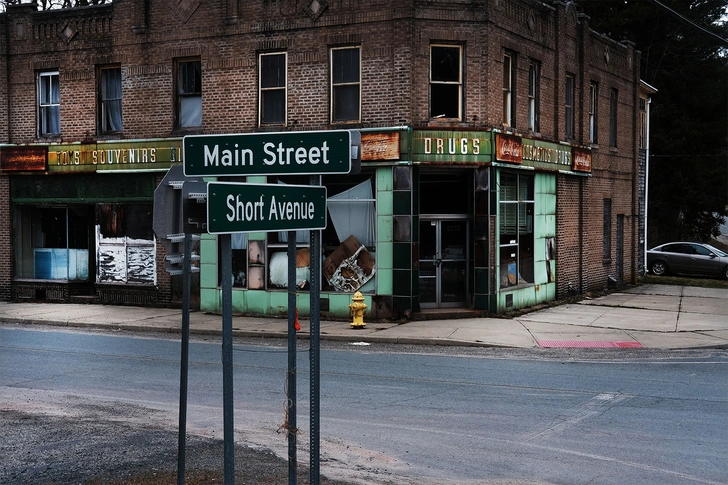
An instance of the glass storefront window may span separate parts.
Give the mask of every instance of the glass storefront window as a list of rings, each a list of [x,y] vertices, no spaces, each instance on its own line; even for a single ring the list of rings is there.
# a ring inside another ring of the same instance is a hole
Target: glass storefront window
[[[323,176],[322,184],[327,187],[327,227],[321,231],[322,260],[337,249],[348,238],[352,236],[369,251],[374,252],[376,248],[376,226],[375,179],[373,170],[364,170],[361,174],[345,176]],[[233,236],[232,245],[233,286],[238,288],[259,289],[277,289],[287,287],[288,257],[287,259],[288,231],[275,231],[266,233],[265,240],[247,240],[246,236],[237,241]],[[299,289],[308,289],[310,278],[310,230],[305,230],[295,231],[296,249],[296,279]],[[310,176],[293,176],[269,176],[267,182],[281,184],[310,185]],[[331,290],[326,281],[322,278],[323,290]],[[217,271],[221,270],[220,263]]]
[[[22,279],[60,280],[71,281],[89,281],[90,206],[45,207],[37,206],[15,206],[16,226],[16,277]]]
[[[534,176],[501,172],[499,190],[500,268],[501,287],[506,287],[534,283]]]
[[[151,204],[98,204],[96,216],[97,222],[96,228],[97,258],[97,283],[109,284],[156,285],[156,245],[152,228],[152,217],[153,209]]]

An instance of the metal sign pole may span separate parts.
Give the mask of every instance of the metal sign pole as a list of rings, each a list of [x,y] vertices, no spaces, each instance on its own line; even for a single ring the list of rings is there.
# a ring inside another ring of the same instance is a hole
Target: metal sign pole
[[[185,234],[184,245],[183,278],[183,300],[182,323],[181,350],[180,383],[179,422],[177,485],[184,485],[185,481],[186,437],[186,426],[187,414],[189,351],[190,319],[190,286],[191,244],[192,238],[191,234]]]
[[[219,237],[219,246],[221,253],[222,302],[222,353],[223,375],[223,401],[224,435],[224,485],[234,485],[235,477],[234,454],[234,423],[233,378],[232,326],[232,261],[231,234],[224,234]]]
[[[295,325],[296,319],[296,231],[288,231],[288,313],[288,353],[287,398],[286,429],[288,441],[288,485],[297,485],[297,463],[296,440],[297,436],[296,421],[296,345],[297,338]]]
[[[311,272],[310,303],[310,415],[310,485],[319,485],[320,479],[320,390],[319,382],[320,372],[320,352],[319,348],[320,342],[320,291],[322,270],[321,265],[321,234],[319,230],[310,231]],[[311,180],[311,185],[321,185],[321,175],[312,175]]]

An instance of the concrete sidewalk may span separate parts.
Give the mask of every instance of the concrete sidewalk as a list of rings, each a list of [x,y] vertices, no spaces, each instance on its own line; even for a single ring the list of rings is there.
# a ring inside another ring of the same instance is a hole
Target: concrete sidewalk
[[[679,349],[698,348],[728,348],[728,290],[664,285],[644,285],[594,299],[584,299],[578,303],[558,305],[512,318],[473,318],[386,323],[370,322],[362,329],[352,329],[347,321],[322,321],[320,325],[321,340],[338,340],[354,342],[376,342],[436,345],[533,348],[544,347],[594,347]],[[14,303],[0,302],[0,322],[179,333],[181,329],[181,309],[94,305],[41,303]],[[233,316],[233,334],[242,337],[287,337],[287,320],[283,318]],[[220,315],[193,312],[190,317],[190,331],[194,334],[221,334],[222,320]],[[309,338],[309,321],[301,319],[299,338]]]

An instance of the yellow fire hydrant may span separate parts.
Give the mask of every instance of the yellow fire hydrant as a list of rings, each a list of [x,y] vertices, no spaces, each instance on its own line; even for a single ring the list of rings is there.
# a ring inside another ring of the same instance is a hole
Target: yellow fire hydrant
[[[349,306],[352,314],[353,320],[351,324],[350,324],[352,328],[364,328],[366,325],[363,319],[363,314],[367,306],[364,302],[364,298],[360,291],[356,291],[352,298],[352,302]]]

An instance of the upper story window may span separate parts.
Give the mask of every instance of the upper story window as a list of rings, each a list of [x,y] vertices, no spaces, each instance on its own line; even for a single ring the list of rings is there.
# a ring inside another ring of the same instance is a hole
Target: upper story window
[[[99,69],[99,98],[98,102],[99,110],[99,133],[117,132],[123,130],[122,121],[122,94],[121,71],[121,67],[104,67]]]
[[[575,84],[574,76],[570,74],[567,74],[565,80],[565,129],[564,133],[566,139],[574,139],[574,104],[575,96],[574,92]]]
[[[609,198],[604,198],[603,201],[603,260],[607,261],[611,260],[611,244],[612,240],[611,235],[611,226],[612,204],[612,200]]]
[[[515,101],[514,78],[514,62],[515,58],[514,54],[508,52],[504,55],[503,62],[503,84],[502,88],[503,94],[503,125],[509,127],[515,126],[514,113]]]
[[[641,96],[640,95],[639,102],[639,130],[639,149],[647,149],[647,99]]]
[[[331,123],[346,122],[360,122],[361,76],[361,68],[360,64],[361,52],[360,47],[331,48]]]
[[[38,74],[38,132],[39,136],[52,136],[60,134],[60,97],[59,72],[43,72]]]
[[[177,73],[175,90],[176,96],[177,124],[177,128],[185,128],[200,127],[202,123],[201,71],[201,64],[200,60],[181,60],[177,62]]]
[[[430,45],[430,118],[441,118],[462,119],[462,47],[449,45]]]
[[[539,112],[540,108],[540,62],[532,60],[529,65],[528,105],[528,129],[533,132],[539,132],[540,130]]]
[[[593,144],[598,143],[597,127],[598,111],[598,95],[599,87],[597,82],[591,82],[589,88],[589,142]]]
[[[269,124],[286,125],[287,101],[287,53],[266,53],[259,55],[259,84],[260,88],[259,99],[259,124],[264,125]]]
[[[618,93],[617,89],[612,89],[610,95],[610,147],[617,147],[617,135],[618,97]]]

